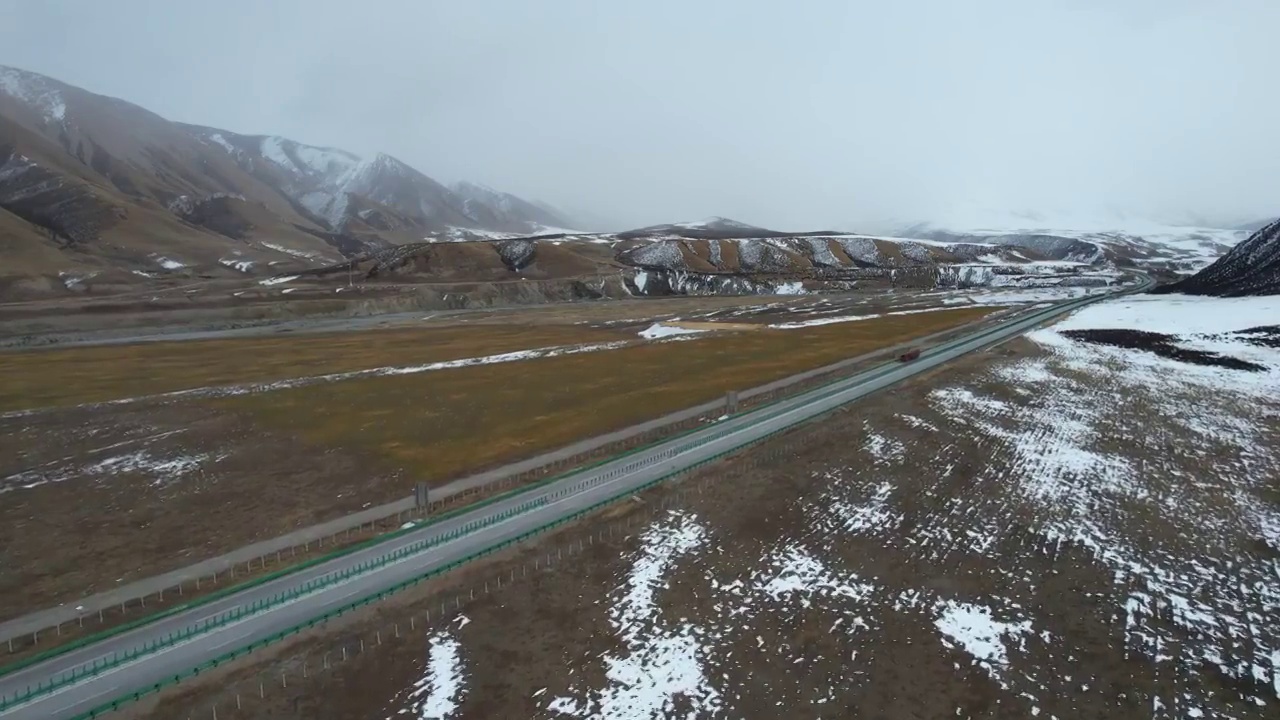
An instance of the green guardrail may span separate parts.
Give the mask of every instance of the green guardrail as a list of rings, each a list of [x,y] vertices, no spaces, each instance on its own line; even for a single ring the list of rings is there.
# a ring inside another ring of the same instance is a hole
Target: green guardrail
[[[75,716],[70,720],[91,720],[188,678],[218,667],[302,631],[323,623],[364,606],[381,600],[424,581],[449,572],[465,564],[502,550],[536,535],[561,526],[634,494],[643,491],[677,476],[718,461],[741,448],[735,447],[711,456],[685,468],[663,475],[634,488],[630,488],[554,521],[506,539],[489,547],[418,575],[385,589],[351,602],[320,615],[203,663],[196,667],[174,675],[143,689],[124,695]],[[766,440],[790,428],[784,428],[752,441]]]
[[[392,540],[398,537],[448,521],[459,515],[505,501],[516,495],[528,493],[545,486],[630,456],[646,452],[657,446],[685,436],[704,431],[706,427],[695,427],[573,469],[442,514],[412,527],[391,531],[366,540],[237,584],[231,585],[198,598],[72,641],[0,668],[0,677],[11,674],[61,655],[86,647],[155,622],[277,580],[302,571]],[[729,416],[727,420],[758,412],[779,404],[794,401],[838,383],[848,382],[849,378],[837,378],[795,396],[781,398]],[[935,347],[935,352],[961,340],[952,340]],[[880,369],[896,367],[894,363]]]
[[[717,432],[673,449],[647,461],[638,461],[613,470],[608,474],[552,493],[485,518],[472,521],[441,535],[421,541],[352,567],[316,579],[248,605],[234,608],[214,618],[128,650],[122,655],[114,654],[110,660],[104,658],[66,672],[49,681],[17,693],[11,698],[0,699],[0,712],[32,700],[57,689],[114,668],[148,654],[308,594],[415,554],[544,505],[551,499],[557,499],[707,444],[774,418],[796,408],[775,408],[780,404],[804,405],[845,390],[833,386],[847,384],[852,378],[840,378],[790,398],[782,398],[733,417],[757,413],[768,408],[776,410],[756,418],[748,425]],[[598,508],[667,480],[674,476],[718,460],[749,445],[765,440],[787,430],[789,426],[742,443],[696,463],[622,492],[558,520],[534,529],[474,554],[356,602],[346,609],[338,609],[338,614],[375,600],[496,550],[579,517]],[[517,493],[526,493],[536,488],[646,450],[657,444],[668,443],[673,439],[701,431],[706,428],[695,428],[682,433],[575,470],[570,473],[542,481],[531,487],[521,488],[438,518],[432,524],[442,522],[461,512],[472,512],[479,507],[499,502]],[[1020,319],[1020,323],[1030,322],[1043,316],[1047,318],[1114,295],[1106,294],[1080,299],[1049,308]],[[333,617],[331,612],[255,643],[248,648],[261,647],[258,643],[269,643]],[[959,338],[933,348],[931,355],[954,346],[969,344],[1000,332],[1000,327],[987,329],[976,337]],[[858,376],[859,385],[897,370],[900,366],[896,363],[887,363],[880,368]],[[382,536],[362,546],[385,542],[395,536],[423,528],[417,526]],[[318,560],[328,560],[362,549],[357,546]],[[267,580],[261,579],[255,583],[246,583],[227,590],[239,592]],[[119,706],[114,702],[90,712],[99,714]],[[272,579],[301,569],[296,566]],[[153,690],[133,694],[134,699]],[[145,620],[152,623],[157,618],[153,616]],[[242,651],[234,651],[231,656],[237,656]],[[67,652],[70,648],[63,647],[60,652]],[[156,690],[169,682],[156,685]],[[173,682],[180,680],[183,675],[178,675]],[[215,658],[213,667],[220,661]],[[79,717],[96,717],[91,714]]]
[[[380,567],[391,562],[512,516],[510,510],[498,515],[468,524],[462,528],[418,543],[390,554],[308,583],[275,596],[276,601],[268,604],[256,603],[227,611],[217,619],[189,627],[174,635],[173,641],[149,642],[125,654],[119,662],[94,663],[76,668],[34,688],[15,694],[14,699],[0,699],[0,711],[43,694],[132,660],[140,656],[275,606],[335,583]],[[604,476],[560,490],[546,497],[557,499],[633,471],[660,459],[666,459],[769,420],[795,408],[775,408],[779,404],[803,405],[841,391],[836,385],[847,384],[852,378],[838,378],[795,396],[776,400],[732,417],[758,413],[771,407],[775,410],[755,419],[747,426],[724,430],[672,450],[648,462],[635,462],[617,469]],[[423,527],[423,525],[388,534],[256,580],[229,588],[217,594],[137,621],[56,649],[5,669],[7,673],[157,620],[276,579],[322,562],[341,557]],[[686,431],[538,483],[534,486],[521,488],[435,519],[431,524],[439,524],[462,512],[472,512],[479,508],[537,488],[647,450],[654,446],[701,431],[706,428],[693,428]],[[1022,323],[1040,316],[1064,312],[1075,304],[1084,304],[1107,296],[1084,298],[1040,311],[1022,319]],[[897,363],[887,363],[879,368],[859,375],[858,382],[866,382],[899,369]],[[933,348],[934,354],[955,345],[973,342],[977,338],[967,337],[949,341]],[[999,332],[998,327],[980,333],[980,337]],[[519,513],[534,508],[535,504],[527,504]]]
[[[279,579],[424,529],[449,521],[460,515],[472,513],[479,509],[506,501],[512,497],[527,493],[625,457],[645,452],[656,446],[705,429],[701,427],[694,427],[631,449],[493,496],[441,514],[407,528],[390,531],[317,557],[302,561],[268,574],[209,593],[191,601],[174,606],[55,647],[0,668],[0,677],[17,672],[31,666],[161,620],[274,581]],[[787,400],[783,398],[768,405]]]
[[[278,606],[432,548],[547,504],[547,497],[541,497],[485,518],[478,519],[440,535],[405,546],[392,552],[304,583],[295,587],[229,610],[156,639],[74,668],[0,699],[0,712],[29,702],[37,698],[133,661],[142,656],[147,655]]]

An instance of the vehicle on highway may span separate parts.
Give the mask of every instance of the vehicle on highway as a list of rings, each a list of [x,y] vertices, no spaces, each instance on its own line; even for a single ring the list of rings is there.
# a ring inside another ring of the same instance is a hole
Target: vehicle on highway
[[[912,348],[898,356],[898,362],[909,362],[915,360],[921,355],[921,348]]]

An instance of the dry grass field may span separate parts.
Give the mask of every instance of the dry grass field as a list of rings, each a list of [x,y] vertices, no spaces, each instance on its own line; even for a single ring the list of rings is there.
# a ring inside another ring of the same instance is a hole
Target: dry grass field
[[[423,481],[439,484],[466,473],[514,460],[720,397],[729,390],[750,388],[803,371],[979,319],[990,312],[990,308],[969,308],[807,328],[799,331],[763,331],[699,336],[686,341],[644,344],[601,353],[587,353],[402,376],[368,378],[215,400],[217,408],[241,414],[272,431],[287,433],[315,448],[340,446],[353,449]]]
[[[0,354],[0,375],[7,379],[0,389],[0,412],[94,402],[222,384],[273,381],[301,376],[353,371],[383,366],[444,361],[531,348],[635,338],[615,331],[571,325],[489,325],[480,332],[464,326],[454,326],[278,337],[97,346]]]
[[[712,333],[678,341],[643,342],[631,328],[593,329],[584,325],[489,325],[342,334],[88,348],[0,355],[0,366],[11,381],[3,389],[3,407],[14,409],[62,405],[49,410],[0,417],[0,617],[11,617],[175,568],[406,495],[420,478],[437,483],[719,397],[727,390],[746,388],[980,318],[993,308],[966,308],[790,330]],[[202,386],[466,358],[521,349],[615,340],[635,343],[617,349],[377,377],[327,381],[289,389],[258,389],[236,397],[170,396],[119,404],[77,405]]]

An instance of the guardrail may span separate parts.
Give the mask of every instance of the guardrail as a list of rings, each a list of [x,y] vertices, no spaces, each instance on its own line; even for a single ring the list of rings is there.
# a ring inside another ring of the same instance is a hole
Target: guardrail
[[[643,453],[654,447],[706,429],[701,426],[696,426],[574,468],[566,472],[559,473],[447,512],[411,527],[390,531],[357,543],[289,566],[238,584],[232,585],[199,598],[83,637],[0,668],[0,677],[17,672],[26,668],[180,613],[274,581],[278,579],[354,553],[447,520],[537,489],[591,469],[614,462],[622,458]],[[775,398],[730,416],[731,418],[759,411],[845,381],[849,377],[835,377],[794,395]],[[936,347],[942,348],[955,341],[948,341]]]
[[[231,651],[191,669],[173,676],[144,689],[133,692],[74,716],[71,720],[91,720],[129,703],[212,669],[305,630],[382,599],[427,580],[449,572],[465,564],[500,551],[534,536],[574,521],[614,502],[715,462],[739,450],[742,446],[735,446],[679,470],[668,473],[636,487],[625,490],[561,518],[507,539],[489,547],[376,592],[254,642],[247,646]],[[782,428],[750,442],[764,441],[790,429]]]
[[[547,497],[543,496],[497,514],[471,522],[443,534],[408,545],[378,557],[306,582],[298,586],[245,605],[241,605],[167,635],[108,657],[97,658],[88,664],[79,666],[0,699],[0,713],[98,674],[114,669],[139,658],[233,623],[419,553],[547,504]]]
[[[629,463],[604,474],[542,496],[486,518],[475,520],[445,533],[412,544],[360,564],[311,580],[297,587],[227,611],[222,614],[126,651],[73,669],[0,700],[0,712],[22,705],[59,689],[133,661],[147,655],[371,571],[548,504],[552,500],[571,495],[756,426],[799,407],[844,391],[850,378],[839,378],[796,396],[781,399],[735,416],[760,413],[767,408],[776,408],[741,427],[725,429],[652,456]],[[701,461],[626,490],[569,515],[371,595],[229,653],[147,689],[123,697],[132,700],[244,654],[454,568],[592,512],[601,507],[698,468],[790,429],[789,425],[762,436],[746,440]],[[1018,321],[1023,323],[1050,317],[1113,295],[1109,294],[1082,298],[1034,313]],[[931,356],[950,348],[979,341],[1000,331],[999,325],[971,337],[954,339],[929,350]],[[893,362],[858,376],[859,385],[898,370],[901,364]],[[118,708],[121,703],[119,699],[76,717],[90,718]],[[568,474],[573,475],[646,450],[642,447]],[[486,505],[532,489],[526,487],[491,499]],[[567,476],[558,476],[533,486],[539,487]],[[676,437],[705,430],[697,427]],[[382,543],[398,532],[377,539]],[[792,407],[775,407],[788,402]],[[422,529],[420,525],[405,532]]]

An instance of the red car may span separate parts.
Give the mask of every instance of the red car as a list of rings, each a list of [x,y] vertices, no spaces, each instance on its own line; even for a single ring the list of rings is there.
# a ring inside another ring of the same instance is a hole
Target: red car
[[[921,352],[920,348],[912,348],[898,356],[899,362],[909,362],[915,360],[920,356]]]

